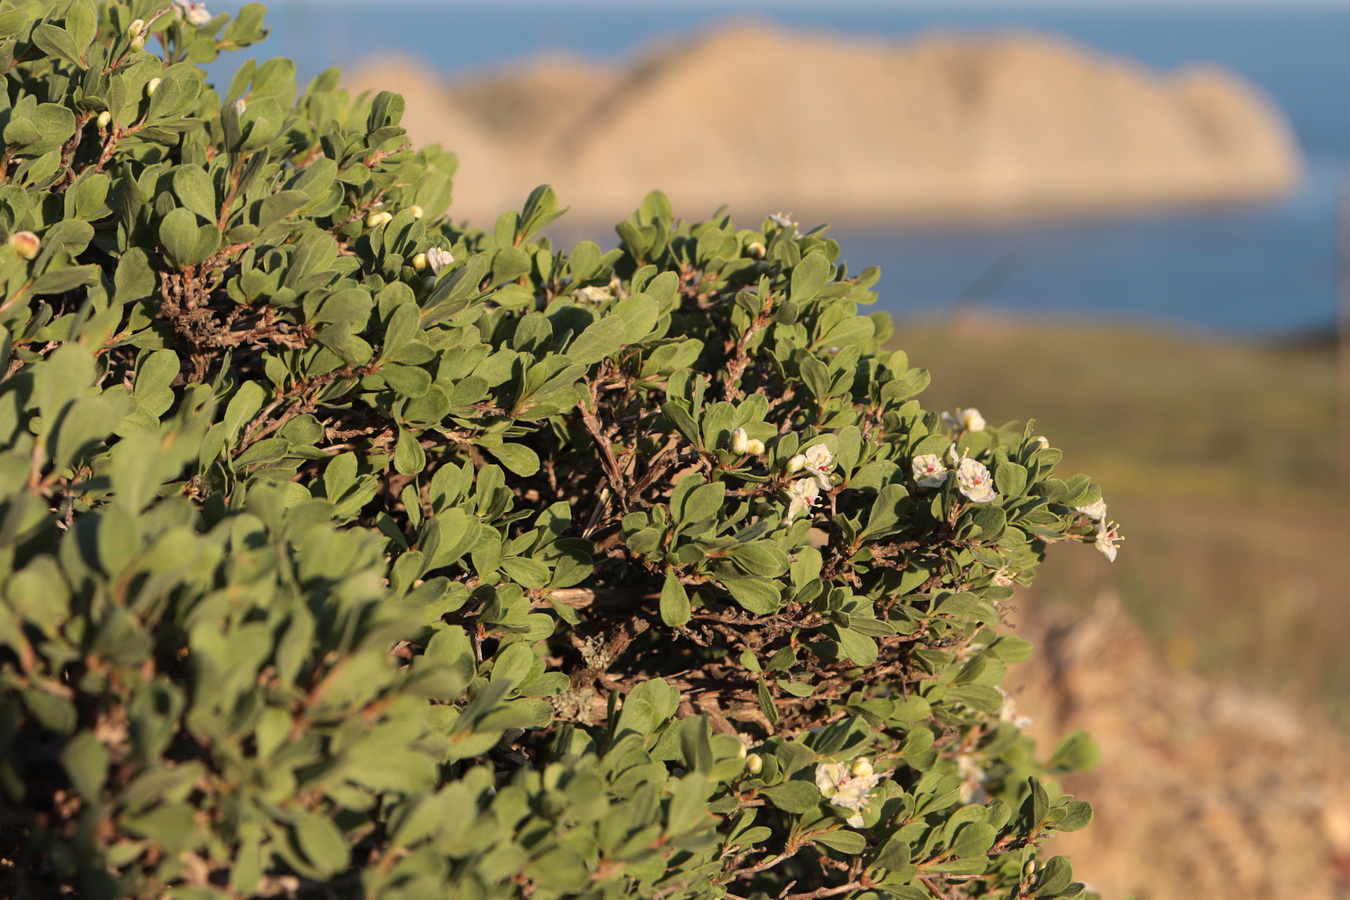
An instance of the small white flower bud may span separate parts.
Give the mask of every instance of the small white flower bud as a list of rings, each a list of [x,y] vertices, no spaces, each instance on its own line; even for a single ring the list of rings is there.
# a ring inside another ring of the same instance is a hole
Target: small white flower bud
[[[415,270],[420,272],[426,269],[428,264],[428,258],[426,252],[419,252],[412,258],[412,265]]]
[[[145,87],[145,91],[148,96],[153,96],[162,82],[161,78],[157,77],[149,80]]]
[[[731,441],[731,448],[734,453],[740,455],[746,454],[748,445],[748,436],[746,432],[743,428],[737,428],[732,432]]]
[[[133,50],[140,50],[144,48],[146,37],[148,30],[144,20],[138,18],[132,22],[127,31],[130,38],[130,45]]]
[[[753,775],[759,774],[763,768],[763,761],[761,756],[756,753],[750,753],[746,759],[746,771]]]
[[[110,111],[104,110],[97,116],[96,125],[100,130],[106,129],[112,121],[112,117]]]
[[[747,439],[745,452],[750,455],[758,456],[764,454],[766,449],[764,443],[759,439]]]
[[[859,758],[853,764],[850,771],[854,777],[866,778],[874,774],[874,771],[871,762],[865,758]]]
[[[1041,435],[1033,438],[1042,449],[1047,449],[1051,446],[1048,440],[1045,436]]]
[[[747,245],[745,252],[752,258],[758,260],[764,258],[766,251],[765,245],[762,242],[754,241]]]
[[[801,454],[796,454],[787,461],[786,472],[790,475],[802,470],[807,464],[807,459],[805,455]]]
[[[19,256],[27,260],[32,260],[39,254],[41,243],[37,235],[30,231],[21,231],[10,235],[9,244],[14,247]]]
[[[365,223],[367,227],[373,229],[386,224],[392,219],[392,215],[386,211],[371,212],[366,218]]]
[[[748,749],[745,744],[741,743],[738,749],[738,757],[742,759],[747,758],[748,754]]]
[[[1023,865],[1022,872],[1024,878],[1029,879],[1033,877],[1037,870],[1037,864],[1035,859],[1030,859]]]
[[[409,207],[409,211],[413,214],[414,218],[419,219],[423,217],[425,211],[418,205],[413,205]]]

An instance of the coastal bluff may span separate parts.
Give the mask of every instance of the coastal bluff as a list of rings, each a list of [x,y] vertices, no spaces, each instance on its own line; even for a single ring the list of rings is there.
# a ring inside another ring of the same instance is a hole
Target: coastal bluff
[[[454,217],[487,226],[502,209],[517,208],[535,184],[552,183],[574,222],[612,222],[627,215],[650,189],[661,188],[688,219],[708,216],[725,203],[743,222],[783,210],[805,221],[973,219],[1082,214],[1263,199],[1289,192],[1300,178],[1301,156],[1283,114],[1255,88],[1231,72],[1203,64],[1164,74],[1044,34],[1015,32],[987,35],[932,33],[902,42],[793,30],[758,22],[729,25],[651,48],[625,64],[608,66],[560,56],[535,59],[507,69],[447,81],[427,66],[404,60],[369,60],[345,80],[352,91],[390,89],[404,94],[408,106],[404,121],[413,143],[439,143],[459,154]]]

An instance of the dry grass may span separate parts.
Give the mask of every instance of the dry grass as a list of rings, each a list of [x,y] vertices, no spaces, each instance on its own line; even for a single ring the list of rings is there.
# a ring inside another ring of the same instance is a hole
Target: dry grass
[[[1333,482],[1334,359],[1329,350],[1202,339],[1164,332],[1095,325],[1048,324],[966,315],[939,322],[901,323],[894,342],[934,375],[924,403],[931,408],[978,407],[992,423],[1035,413],[1038,429],[1065,451],[1065,473],[1090,472],[1104,487],[1113,518],[1121,520],[1127,539],[1116,564],[1066,548],[1052,555],[1037,586],[1041,597],[1086,605],[1104,593],[1118,593],[1125,607],[1154,634],[1171,662],[1293,696],[1319,699],[1341,722],[1350,722],[1350,655],[1343,651],[1350,634],[1350,493]]]

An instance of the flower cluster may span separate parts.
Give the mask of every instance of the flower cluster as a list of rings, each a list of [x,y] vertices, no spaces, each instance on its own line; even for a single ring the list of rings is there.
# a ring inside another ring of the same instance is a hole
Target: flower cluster
[[[1093,520],[1096,524],[1094,545],[1109,561],[1114,562],[1118,551],[1118,546],[1123,539],[1118,530],[1118,523],[1112,522],[1107,519],[1107,505],[1102,498],[1093,503],[1083,506],[1074,507],[1075,511]]]
[[[799,514],[814,505],[820,494],[832,490],[830,475],[835,465],[832,453],[825,444],[815,444],[805,449],[803,453],[795,455],[788,460],[786,471],[790,476],[803,471],[810,477],[795,480],[788,486],[789,506],[786,521],[790,523]]]
[[[870,761],[865,758],[860,758],[851,764],[830,762],[819,764],[816,769],[815,782],[822,794],[833,805],[854,812],[846,820],[849,825],[856,828],[863,826],[862,810],[866,808],[872,790],[883,777],[881,773],[875,772]]]

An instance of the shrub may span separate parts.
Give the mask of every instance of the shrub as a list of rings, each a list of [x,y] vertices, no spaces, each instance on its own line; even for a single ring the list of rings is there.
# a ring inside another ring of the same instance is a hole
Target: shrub
[[[740,231],[725,216],[686,225],[655,192],[620,226],[617,250],[585,242],[562,254],[539,231],[561,213],[546,187],[484,232],[448,220],[453,156],[405,147],[397,95],[349,99],[330,70],[297,98],[290,61],[246,62],[222,97],[200,65],[263,37],[261,6],[212,17],[198,4],[64,0],[4,5],[0,249],[0,881],[5,896],[156,897],[1077,897],[1065,859],[1037,862],[1049,834],[1087,824],[1089,807],[1062,794],[1053,778],[1092,761],[1091,741],[1074,734],[1043,764],[997,685],[1030,646],[1000,626],[1005,604],[1055,541],[1114,543],[1087,477],[1056,478],[1060,454],[1028,428],[990,428],[971,410],[945,421],[914,401],[929,377],[885,346],[888,317],[858,315],[879,272],[850,273],[832,239],[777,216]]]

